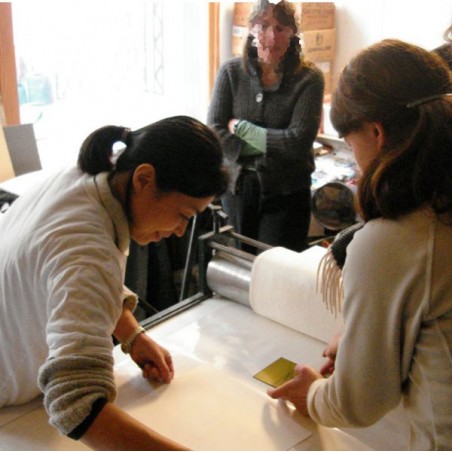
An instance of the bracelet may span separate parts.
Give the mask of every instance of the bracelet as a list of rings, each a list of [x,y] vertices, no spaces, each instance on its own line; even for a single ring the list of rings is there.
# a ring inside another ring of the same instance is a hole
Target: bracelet
[[[130,353],[130,350],[134,342],[138,335],[145,332],[145,329],[141,326],[137,326],[134,330],[121,344],[121,349],[123,353],[128,354]]]
[[[233,127],[234,133],[235,135],[240,122],[240,119],[238,119],[234,124]]]

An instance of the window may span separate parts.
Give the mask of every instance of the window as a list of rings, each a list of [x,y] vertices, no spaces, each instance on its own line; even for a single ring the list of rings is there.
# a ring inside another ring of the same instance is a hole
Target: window
[[[13,2],[13,21],[18,80],[21,123],[33,123],[43,168],[50,168],[74,164],[82,141],[92,130],[107,124],[121,125],[135,129],[168,116],[183,114],[205,121],[208,107],[208,31],[208,2],[180,1],[110,0],[106,2],[90,2],[41,0],[34,2]]]

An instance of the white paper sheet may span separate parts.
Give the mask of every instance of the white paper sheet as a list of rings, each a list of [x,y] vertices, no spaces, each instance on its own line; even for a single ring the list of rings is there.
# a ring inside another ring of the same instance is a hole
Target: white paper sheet
[[[325,342],[329,342],[334,333],[339,329],[342,322],[340,314],[336,317],[331,313],[323,302],[321,294],[317,290],[317,271],[321,260],[327,250],[319,246],[314,246],[300,254],[282,247],[275,247],[260,254],[253,263],[250,290],[250,304],[254,312],[295,330]]]
[[[272,400],[264,391],[247,384],[231,375],[204,364],[179,373],[172,383],[154,388],[138,374],[132,375],[135,371],[125,362],[115,368],[115,371],[120,390],[118,404],[126,408],[129,414],[155,430],[195,450],[287,450],[309,436],[312,432],[307,428],[308,422],[304,417],[283,403]]]

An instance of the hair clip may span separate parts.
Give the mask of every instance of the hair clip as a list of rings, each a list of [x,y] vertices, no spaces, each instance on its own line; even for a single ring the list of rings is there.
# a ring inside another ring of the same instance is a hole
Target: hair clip
[[[407,108],[412,108],[433,101],[440,99],[446,96],[448,97],[452,96],[452,93],[441,93],[443,94],[439,94],[430,96],[411,102],[406,105]]]

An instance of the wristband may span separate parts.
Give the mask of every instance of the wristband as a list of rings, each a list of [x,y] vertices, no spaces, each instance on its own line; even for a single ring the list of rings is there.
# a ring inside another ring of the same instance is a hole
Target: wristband
[[[238,126],[239,126],[240,120],[236,120],[233,126],[234,135],[235,134],[236,134]]]
[[[121,349],[123,353],[128,354],[130,353],[130,350],[134,342],[138,335],[145,332],[145,330],[142,326],[138,326],[121,344]]]

